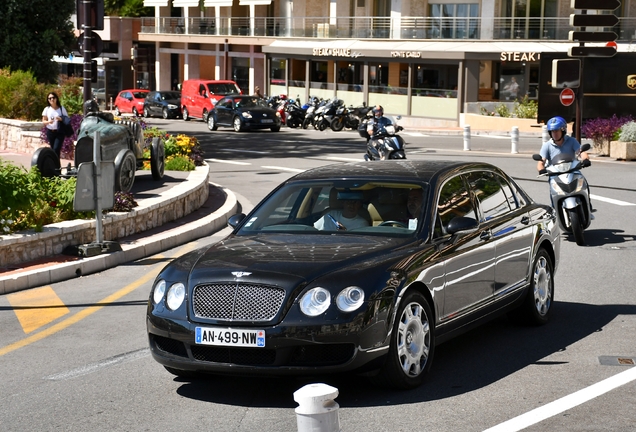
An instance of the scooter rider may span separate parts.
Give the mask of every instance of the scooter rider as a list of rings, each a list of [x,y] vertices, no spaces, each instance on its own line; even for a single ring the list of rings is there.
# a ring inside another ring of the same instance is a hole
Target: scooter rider
[[[373,110],[374,117],[368,122],[367,127],[367,132],[372,142],[373,147],[378,151],[378,141],[375,136],[378,131],[382,128],[392,124],[392,121],[388,118],[383,116],[384,113],[382,105],[377,105]]]
[[[557,116],[548,120],[547,124],[547,129],[551,139],[543,143],[540,152],[542,159],[537,162],[537,169],[541,175],[546,172],[546,161],[549,166],[554,158],[562,154],[570,154],[576,156],[579,151],[581,146],[579,142],[573,137],[566,135],[567,129],[567,122],[561,117]],[[581,167],[590,167],[591,163],[587,152],[580,152],[579,156],[581,160]],[[590,208],[592,206],[590,201]]]
[[[547,129],[551,139],[543,143],[540,152],[542,159],[537,164],[537,170],[541,173],[545,173],[546,161],[549,166],[554,158],[562,154],[568,154],[577,155],[581,146],[579,142],[573,137],[566,135],[567,127],[566,121],[561,117],[556,116],[548,120],[547,125]],[[581,152],[579,156],[582,161],[582,166],[590,166],[591,164],[587,152]]]

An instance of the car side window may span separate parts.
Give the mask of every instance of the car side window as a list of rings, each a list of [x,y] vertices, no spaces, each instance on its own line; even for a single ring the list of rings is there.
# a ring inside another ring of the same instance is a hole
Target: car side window
[[[451,220],[457,217],[465,217],[472,218],[476,220],[475,211],[473,207],[470,195],[461,176],[456,176],[448,181],[442,186],[438,200],[437,208],[438,216],[441,226],[437,225],[434,228],[436,236],[446,234],[445,228]]]
[[[479,204],[480,212],[480,222],[484,222],[505,214],[511,210],[508,199],[501,182],[499,176],[492,172],[486,171],[476,171],[468,174],[467,178],[469,185]]]
[[[205,96],[206,94],[205,86],[202,84],[200,84],[199,89],[199,93],[201,96]]]

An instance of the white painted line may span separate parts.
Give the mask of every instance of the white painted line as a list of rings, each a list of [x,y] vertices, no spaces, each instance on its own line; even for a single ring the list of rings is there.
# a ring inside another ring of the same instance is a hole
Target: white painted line
[[[402,131],[401,134],[410,136],[419,137],[426,137],[431,135],[427,135],[417,132],[408,132]]]
[[[636,204],[618,200],[613,199],[604,197],[598,196],[594,194],[589,194],[592,199],[605,202],[621,206],[632,206],[636,205]]]
[[[472,138],[494,139],[500,139],[511,140],[511,137],[509,136],[489,135],[473,135]]]
[[[247,150],[232,148],[233,149],[225,148],[220,150],[227,151],[237,153],[251,153],[265,155],[270,153],[266,151]]]
[[[326,157],[326,159],[331,160],[349,162],[359,162],[364,161],[364,158],[362,157],[354,159],[354,158],[334,157]]]
[[[636,380],[636,366],[627,370],[581,390],[517,417],[495,426],[484,431],[485,432],[516,432],[531,426],[591,400],[632,381]]]
[[[211,158],[205,159],[206,162],[212,162],[223,163],[239,165],[251,165],[251,163],[245,162],[233,161],[227,160],[223,160]]]
[[[150,355],[150,351],[149,348],[145,348],[112,357],[99,362],[87,365],[68,371],[48,376],[43,379],[52,380],[65,380],[89,374],[103,368],[115,365],[121,363],[138,359]]]
[[[279,170],[293,172],[298,173],[303,172],[306,170],[290,168],[285,167],[271,166],[262,166],[262,168],[275,170]]]

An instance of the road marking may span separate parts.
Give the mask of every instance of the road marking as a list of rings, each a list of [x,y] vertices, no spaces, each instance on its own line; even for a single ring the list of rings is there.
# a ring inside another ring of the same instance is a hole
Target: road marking
[[[245,162],[233,161],[227,160],[223,160],[211,158],[208,158],[204,160],[207,162],[212,162],[223,163],[239,165],[251,165],[251,163]]]
[[[144,276],[112,294],[100,301],[96,302],[96,305],[86,308],[56,324],[30,336],[6,346],[0,348],[0,357],[11,352],[34,343],[65,329],[89,316],[133,291],[142,285],[155,278],[159,270],[160,269],[148,271]],[[162,257],[160,254],[155,257]]]
[[[100,369],[121,363],[138,359],[150,355],[150,348],[144,348],[138,350],[114,356],[96,363],[89,364],[75,369],[44,377],[44,379],[57,381],[70,379],[95,372]]]
[[[357,159],[352,158],[334,157],[328,157],[325,159],[331,160],[349,162],[360,162],[364,160],[363,158],[355,158]]]
[[[262,166],[262,168],[275,170],[279,170],[292,172],[297,173],[303,172],[306,170],[301,169],[297,169],[284,167],[272,166]]]
[[[636,204],[618,200],[613,199],[595,195],[596,194],[589,194],[592,199],[605,202],[621,206],[632,206],[636,205]]]
[[[28,334],[70,312],[68,309],[50,286],[44,286],[44,287],[27,290],[7,295],[7,299],[14,311],[25,333]]]
[[[233,149],[226,148],[221,150],[236,153],[252,153],[262,155],[270,154],[268,153],[270,152],[266,151],[248,150],[232,148]]]
[[[591,400],[619,387],[636,380],[636,366],[611,377],[548,404],[488,429],[483,432],[516,432],[531,426]]]
[[[401,134],[409,136],[420,137],[428,137],[431,135],[427,135],[417,132],[408,132],[402,131]]]

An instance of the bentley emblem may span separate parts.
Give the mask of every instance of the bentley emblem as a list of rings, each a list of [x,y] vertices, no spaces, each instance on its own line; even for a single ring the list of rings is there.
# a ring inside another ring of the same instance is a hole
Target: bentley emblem
[[[267,117],[267,113],[263,113],[263,117]]]
[[[627,78],[627,87],[633,90],[636,90],[636,75],[628,75]]]
[[[236,271],[238,272],[230,272],[237,278],[239,278],[244,276],[248,276],[252,273],[250,272],[242,272]]]

